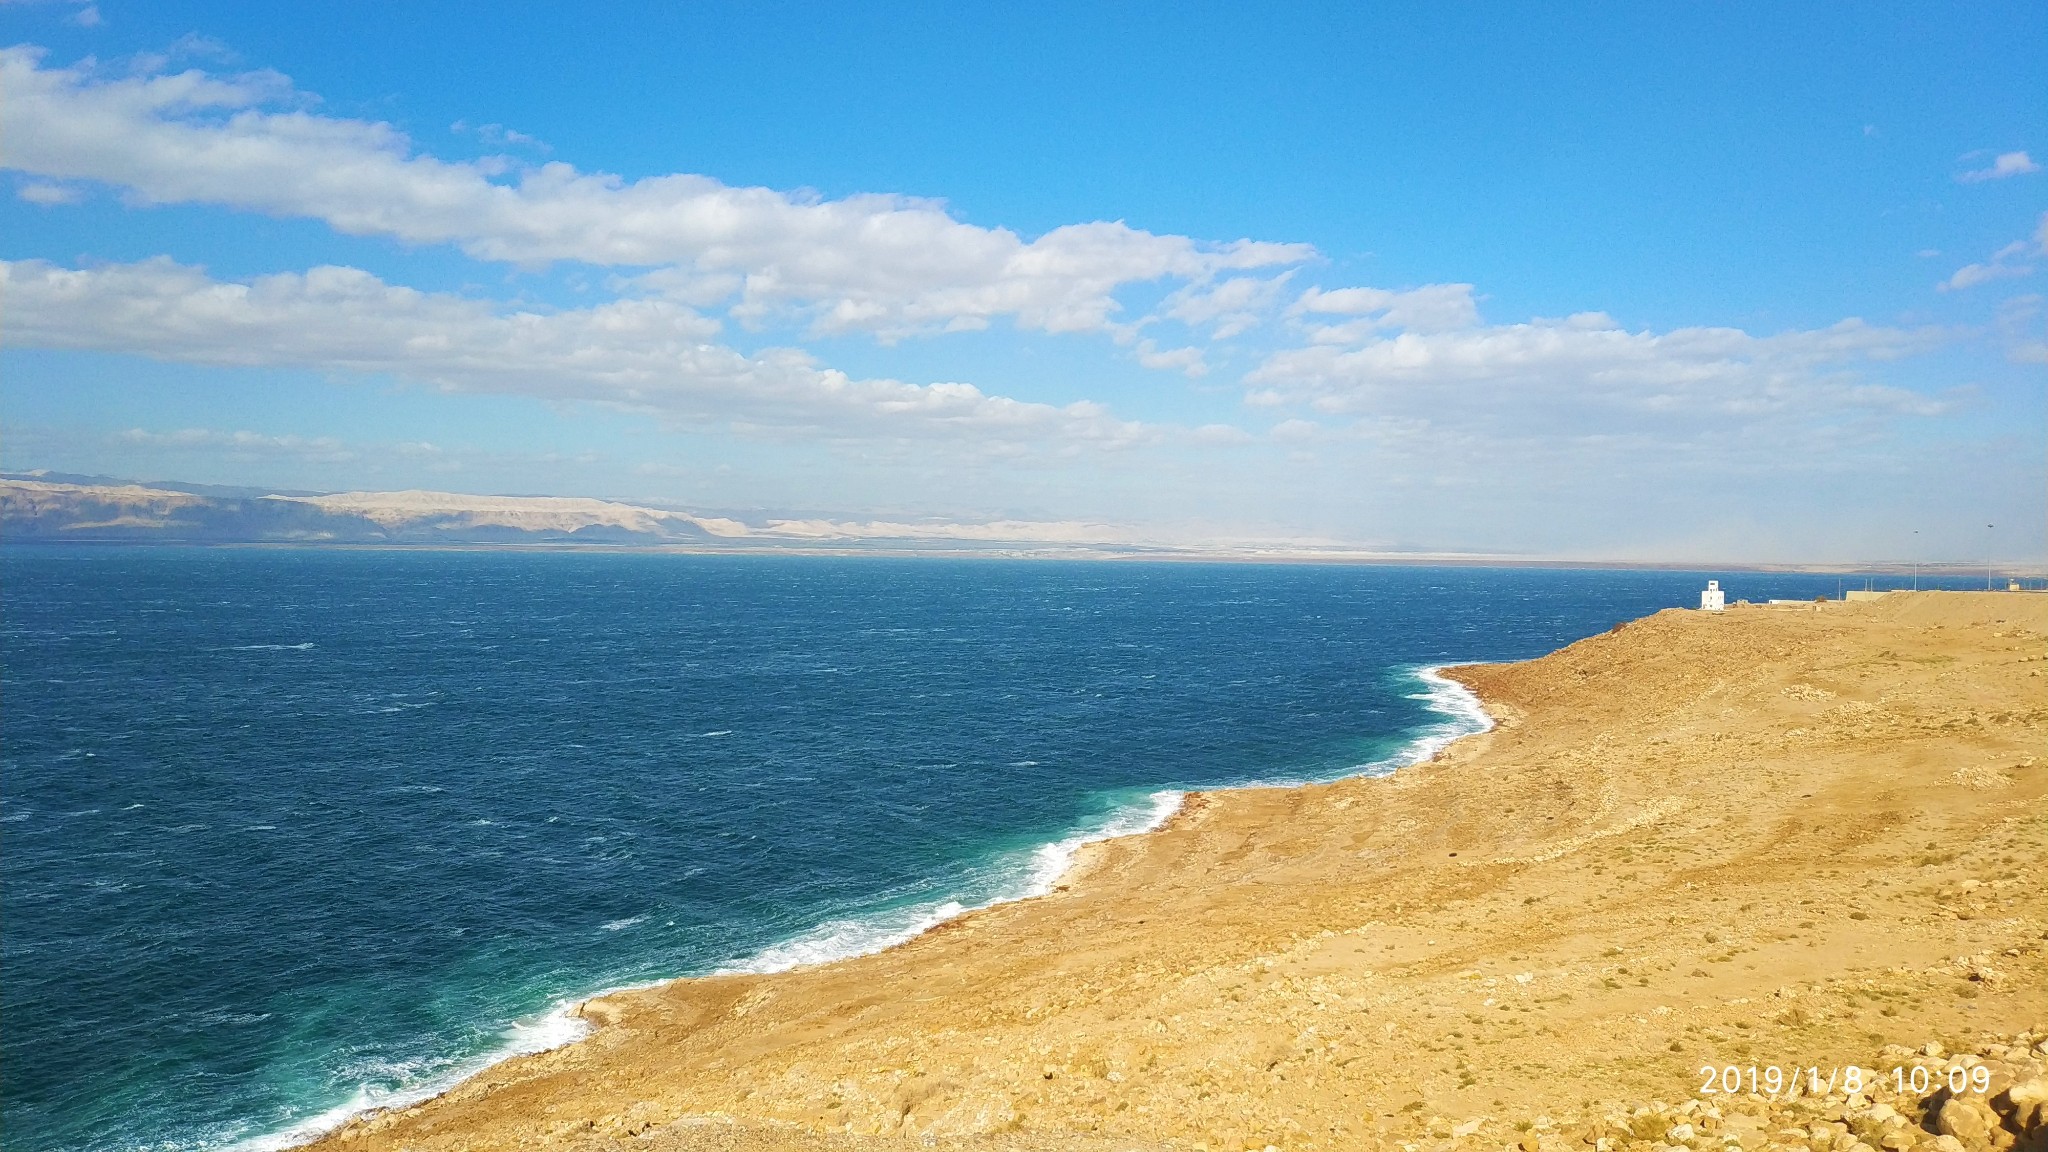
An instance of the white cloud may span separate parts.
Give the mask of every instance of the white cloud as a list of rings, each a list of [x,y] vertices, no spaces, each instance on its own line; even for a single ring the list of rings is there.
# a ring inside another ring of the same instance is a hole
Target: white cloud
[[[2048,213],[2044,213],[2033,237],[2008,244],[1992,254],[1986,261],[1965,265],[1936,287],[1942,291],[1960,290],[2000,279],[2024,277],[2035,272],[2034,259],[2048,255]]]
[[[74,9],[65,19],[70,23],[83,28],[96,28],[104,25],[104,18],[97,5],[89,0],[63,0]],[[0,0],[0,5],[9,6],[27,6],[40,3],[42,0]]]
[[[1987,261],[1964,265],[1936,287],[1943,291],[1961,290],[1998,279],[2022,277],[2032,274],[2034,266],[2026,260],[2035,254],[2034,246],[2025,242],[2014,242],[1995,252]]]
[[[471,134],[488,146],[496,148],[515,147],[528,148],[543,154],[552,152],[552,148],[534,136],[493,123],[472,126],[465,121],[459,120],[450,125],[450,131],[459,134]]]
[[[1293,315],[1332,315],[1358,318],[1345,323],[1310,326],[1310,340],[1316,343],[1350,343],[1373,337],[1382,330],[1395,329],[1414,332],[1439,332],[1471,327],[1479,321],[1471,284],[1433,284],[1402,292],[1368,287],[1353,287],[1327,291],[1313,287],[1304,292],[1288,310]]]
[[[1162,305],[1163,313],[1192,327],[1211,326],[1211,339],[1222,340],[1241,334],[1263,323],[1280,291],[1293,275],[1291,271],[1275,277],[1231,277],[1215,283],[1207,282],[1191,284],[1175,292]]]
[[[843,437],[947,436],[991,442],[1056,440],[1116,447],[1154,438],[1157,430],[1116,418],[1098,403],[1051,405],[990,396],[965,383],[908,384],[892,380],[855,380],[794,350],[770,350],[751,357],[711,342],[719,323],[688,308],[663,300],[618,300],[588,309],[557,312],[503,311],[481,301],[392,286],[361,270],[337,267],[260,277],[246,283],[215,281],[198,269],[161,259],[72,271],[40,261],[0,262],[11,344],[92,349],[193,363],[256,366],[291,366],[394,375],[452,390],[589,401],[653,412],[680,421],[744,420],[757,427],[819,429]]]
[[[1142,281],[1204,281],[1226,273],[1297,263],[1314,255],[1309,246],[1242,240],[1215,244],[1103,222],[1067,224],[1027,242],[1013,231],[962,224],[937,201],[874,193],[829,200],[761,188],[731,187],[703,175],[676,174],[631,181],[558,162],[522,168],[500,158],[454,163],[416,152],[410,139],[387,124],[322,116],[296,108],[307,99],[275,72],[224,76],[195,71],[108,75],[88,65],[47,69],[34,48],[0,50],[0,129],[8,167],[55,179],[95,180],[127,189],[141,203],[199,203],[320,220],[345,233],[389,237],[415,244],[453,244],[475,258],[532,265],[561,261],[628,267],[675,266],[698,278],[730,277],[737,287],[732,314],[745,322],[797,317],[823,332],[866,330],[892,336],[926,330],[979,328],[1005,316],[1021,326],[1057,332],[1108,328],[1120,310],[1116,291]]]
[[[17,192],[18,197],[25,202],[45,207],[76,203],[82,199],[82,193],[75,187],[41,181],[30,181],[21,185]]]
[[[331,437],[278,436],[245,431],[231,432],[200,428],[188,428],[165,432],[154,432],[139,428],[130,428],[116,435],[118,444],[140,448],[192,450],[266,456],[284,456],[325,463],[344,462],[356,459],[357,453],[339,440]]]
[[[1959,173],[1956,178],[1959,182],[1975,183],[2008,178],[2040,171],[2040,166],[2032,160],[2024,150],[1998,154],[1988,166]]]
[[[1729,328],[1690,328],[1661,333],[1626,331],[1604,314],[1588,313],[1558,320],[1384,336],[1354,349],[1321,343],[1275,353],[1247,377],[1251,403],[1302,403],[1319,412],[1368,414],[1375,418],[1423,414],[1439,424],[1491,424],[1510,431],[1542,425],[1583,430],[1618,427],[1639,418],[1754,418],[1821,407],[1852,407],[1932,415],[1942,403],[1903,389],[1859,383],[1843,373],[1852,364],[1899,358],[1933,346],[1941,334],[1879,327],[1850,319],[1828,328],[1761,338]]]
[[[1136,350],[1136,357],[1141,365],[1150,369],[1179,371],[1190,377],[1200,377],[1207,374],[1209,369],[1201,349],[1193,347],[1185,347],[1162,350],[1150,338],[1139,341]]]
[[[1996,324],[2006,344],[2008,358],[2017,363],[2048,363],[2048,298],[2038,294],[2026,294],[2004,301],[1999,310]]]
[[[540,472],[559,477],[568,469],[586,469],[607,462],[601,454],[491,450],[471,444],[438,444],[424,440],[348,441],[335,437],[189,427],[163,431],[132,427],[103,438],[117,452],[116,462],[84,469],[126,475],[177,475],[188,478],[192,469],[208,470],[226,462],[253,461],[263,466],[256,484],[280,484],[275,465],[299,465],[297,487],[333,486],[332,477],[355,477],[343,484],[359,484],[367,477],[407,476],[410,485],[426,474]],[[346,465],[342,468],[304,470],[306,466]]]

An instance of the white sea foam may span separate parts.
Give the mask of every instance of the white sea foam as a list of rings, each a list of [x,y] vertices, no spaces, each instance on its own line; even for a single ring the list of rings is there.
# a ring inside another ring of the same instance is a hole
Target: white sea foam
[[[766,974],[878,952],[894,947],[970,910],[958,901],[944,901],[926,905],[918,905],[864,918],[834,918],[795,938],[769,947],[737,963],[717,969],[716,974]]]
[[[258,644],[234,646],[230,650],[239,651],[303,651],[313,649],[316,645],[310,642],[295,644]]]
[[[1128,808],[1118,813],[1098,829],[1042,846],[1035,852],[1025,891],[1012,899],[1042,895],[1051,892],[1060,878],[1071,866],[1080,848],[1088,844],[1149,832],[1161,827],[1178,811],[1185,799],[1185,793],[1177,790],[1162,790],[1150,794],[1145,805]]]
[[[1444,718],[1417,734],[1392,755],[1326,775],[1258,778],[1237,787],[1294,787],[1360,776],[1379,776],[1428,761],[1457,739],[1491,730],[1495,723],[1477,696],[1463,685],[1441,674],[1441,666],[1414,667],[1410,672],[1426,689],[1405,698],[1426,701],[1428,710]]]
[[[376,1082],[360,1084],[347,1101],[278,1130],[242,1140],[230,1146],[231,1152],[274,1152],[308,1143],[365,1112],[402,1108],[432,1098],[494,1064],[519,1056],[542,1052],[573,1043],[589,1033],[589,1026],[578,1014],[581,998],[559,1001],[547,1013],[527,1021],[514,1022],[501,1033],[504,1045],[421,1079],[417,1066],[386,1066],[376,1069]],[[396,1080],[400,1087],[385,1087],[383,1082]]]
[[[1002,869],[1010,874],[996,896],[971,904],[949,899],[913,904],[866,916],[831,919],[793,939],[767,948],[737,963],[718,969],[719,973],[772,973],[874,953],[900,945],[946,922],[976,910],[1048,893],[1072,864],[1079,849],[1087,844],[1150,831],[1162,825],[1179,809],[1185,793],[1167,790],[1151,793],[1142,804],[1118,810],[1097,827],[1041,846]]]
[[[1457,739],[1491,730],[1496,724],[1478,696],[1463,684],[1442,675],[1440,666],[1418,668],[1414,674],[1429,687],[1426,697],[1430,710],[1446,717],[1445,721],[1418,737],[1400,754],[1383,762],[1386,771],[1428,761]]]
[[[647,916],[643,914],[604,922],[600,926],[601,931],[616,932],[636,925],[646,920]]]

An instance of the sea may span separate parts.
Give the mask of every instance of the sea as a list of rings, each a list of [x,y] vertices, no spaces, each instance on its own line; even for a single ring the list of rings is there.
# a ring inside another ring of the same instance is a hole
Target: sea
[[[595,992],[697,974],[785,969],[886,948],[967,910],[1045,891],[1081,842],[1155,827],[1187,791],[1392,772],[1486,722],[1467,693],[1429,671],[1446,663],[1529,658],[1656,609],[1695,605],[1706,578],[1720,575],[1731,599],[1833,595],[1834,575],[562,552],[11,546],[0,550],[0,1130],[9,1149],[273,1149],[305,1141],[361,1110],[424,1098],[504,1057],[574,1041],[581,1026],[565,1009]]]

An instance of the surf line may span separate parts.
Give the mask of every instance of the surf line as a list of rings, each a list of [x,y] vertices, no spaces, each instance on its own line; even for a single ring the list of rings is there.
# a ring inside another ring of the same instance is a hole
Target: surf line
[[[563,1047],[586,1038],[593,1029],[582,1013],[587,1002],[611,995],[657,987],[680,980],[732,974],[771,974],[888,951],[968,913],[1052,893],[1086,845],[1149,833],[1165,826],[1184,805],[1188,790],[1164,789],[1148,793],[1141,802],[1116,811],[1095,827],[1039,846],[1024,861],[1018,885],[974,904],[949,899],[891,909],[864,917],[835,918],[741,960],[706,971],[605,989],[586,996],[560,999],[539,1017],[507,1026],[505,1045],[467,1060],[428,1082],[387,1091],[360,1085],[350,1100],[283,1129],[233,1144],[233,1152],[274,1152],[311,1142],[360,1116],[407,1107],[429,1100],[503,1061]],[[1462,684],[1442,674],[1447,665],[1417,666],[1406,671],[1422,685],[1426,709],[1444,718],[1413,736],[1394,754],[1322,779],[1257,780],[1203,790],[1221,792],[1272,787],[1297,787],[1357,777],[1380,776],[1430,760],[1457,739],[1491,730],[1496,724],[1477,695]]]

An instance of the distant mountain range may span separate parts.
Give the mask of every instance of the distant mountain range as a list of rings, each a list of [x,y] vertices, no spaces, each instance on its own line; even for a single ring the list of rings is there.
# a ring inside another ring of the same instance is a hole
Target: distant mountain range
[[[1131,549],[1130,541],[1110,526],[1059,522],[1000,521],[992,523],[839,521],[824,519],[772,519],[756,526],[734,519],[599,499],[519,496],[487,496],[425,491],[325,493],[252,489],[34,472],[0,474],[0,538],[10,542],[376,545],[620,545],[722,548],[913,548],[980,551],[1009,545],[1052,550]]]
[[[998,556],[1145,557],[1181,559],[1572,566],[1608,567],[1616,561],[1529,557],[1397,547],[1372,548],[1308,539],[1162,539],[1110,524],[1068,521],[853,521],[792,512],[748,522],[735,518],[591,498],[479,495],[426,491],[325,493],[148,481],[38,471],[0,473],[0,543],[27,543],[482,547],[634,547],[673,550],[749,552],[921,553]],[[1717,567],[1844,572],[1904,572],[1898,565],[1723,565]],[[1982,573],[1981,566],[1924,564],[1910,569],[1922,575]],[[1637,560],[1619,566],[1698,569],[1701,562],[1647,563]],[[2036,566],[2006,566],[2001,572],[2035,578],[2045,574]]]

